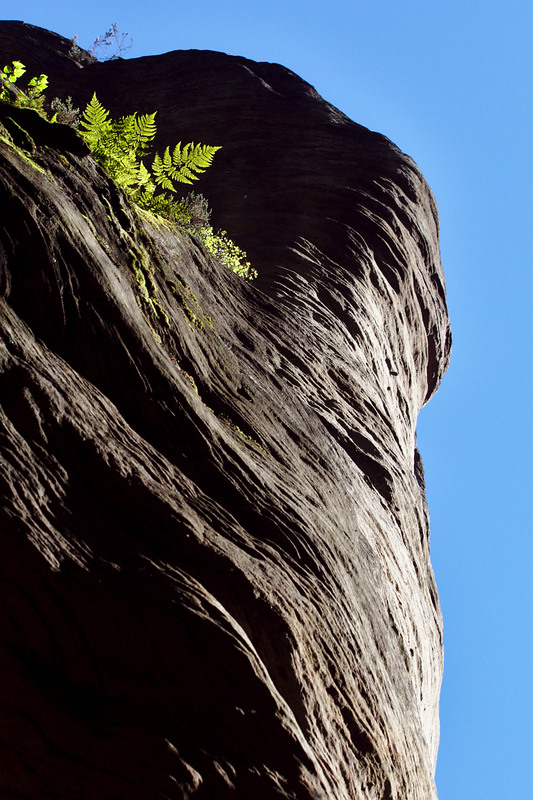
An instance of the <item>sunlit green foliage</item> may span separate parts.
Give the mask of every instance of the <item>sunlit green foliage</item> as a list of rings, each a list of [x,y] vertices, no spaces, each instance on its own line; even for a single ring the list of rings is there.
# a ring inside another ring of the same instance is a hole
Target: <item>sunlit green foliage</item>
[[[176,183],[192,183],[211,165],[214,155],[221,147],[190,143],[183,146],[179,142],[172,151],[167,147],[163,155],[155,154],[150,171],[143,161],[156,134],[155,112],[139,116],[135,113],[116,120],[110,119],[109,112],[100,104],[95,93],[83,113],[81,133],[96,160],[102,164],[120,187],[124,189],[131,199],[143,209],[162,216],[196,235],[209,251],[231,270],[248,279],[256,277],[257,273],[246,259],[246,254],[223,231],[216,233],[208,223],[209,215],[206,205],[195,215],[199,208],[198,196],[183,200],[176,194]]]
[[[100,104],[95,93],[83,113],[80,132],[95,158],[103,165],[119,186],[125,190],[131,199],[147,209],[163,214],[167,211],[172,214],[176,199],[163,193],[160,189],[176,192],[176,183],[191,183],[211,165],[214,155],[221,147],[190,143],[182,147],[179,142],[171,153],[168,146],[162,157],[156,153],[150,170],[144,162],[157,131],[155,120],[156,113],[140,115],[136,113],[114,120],[109,118],[109,112]]]
[[[32,108],[44,115],[44,91],[48,85],[48,77],[43,74],[30,80],[27,87],[24,91],[20,90],[13,92],[16,82],[26,71],[25,65],[18,61],[13,61],[11,65],[6,65],[3,69],[0,75],[0,99],[9,101],[17,106]]]
[[[24,74],[26,70],[24,65],[18,61],[13,61],[11,65],[5,65],[0,76],[0,99],[5,100],[11,100],[11,95],[8,88],[15,84],[18,78]]]
[[[167,146],[162,156],[155,154],[150,170],[143,161],[148,155],[157,131],[155,120],[156,112],[140,115],[136,113],[113,120],[94,94],[84,111],[80,123],[78,109],[73,109],[70,96],[65,103],[56,97],[49,105],[54,114],[50,120],[82,127],[80,133],[95,159],[102,164],[112,178],[141,209],[159,216],[196,236],[204,245],[208,251],[234,272],[244,278],[252,279],[258,275],[246,258],[246,253],[228,237],[226,231],[215,232],[209,224],[209,211],[204,197],[193,193],[182,199],[177,193],[177,183],[193,184],[212,163],[214,155],[221,147],[194,143],[178,144],[172,150]],[[34,109],[46,118],[44,90],[48,87],[48,77],[43,74],[31,80],[24,91],[14,85],[27,70],[20,61],[13,61],[11,65],[6,65],[0,74],[0,98],[21,107]]]
[[[257,276],[257,272],[247,260],[246,253],[233,242],[227,235],[226,231],[220,231],[216,234],[211,226],[206,226],[199,232],[199,237],[208,251],[216,257],[227,267],[237,274],[244,278],[251,280]]]

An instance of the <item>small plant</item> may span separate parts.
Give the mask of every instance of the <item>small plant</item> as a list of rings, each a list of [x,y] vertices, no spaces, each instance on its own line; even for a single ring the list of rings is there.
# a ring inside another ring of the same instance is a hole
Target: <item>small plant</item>
[[[5,65],[0,76],[0,99],[10,101],[13,99],[10,90],[14,85],[19,77],[21,77],[26,71],[25,67],[20,61],[13,61],[11,66],[9,65]]]
[[[97,59],[95,55],[85,50],[78,45],[78,37],[76,34],[71,40],[71,46],[68,55],[80,63],[85,63],[87,64],[96,63],[98,59]]]
[[[115,60],[122,57],[130,50],[133,45],[133,38],[127,42],[128,33],[119,34],[117,23],[115,22],[105,34],[96,38],[89,52],[96,60],[104,61]],[[96,50],[101,47],[115,47],[114,52],[108,54],[104,57],[97,57]]]
[[[53,115],[50,121],[70,125],[71,127],[78,128],[80,121],[80,109],[72,107],[72,99],[70,95],[64,101],[56,96],[50,103],[50,109]]]
[[[39,77],[35,77],[31,79],[25,92],[20,92],[17,96],[19,106],[32,108],[38,111],[44,115],[44,109],[43,105],[45,100],[44,91],[48,85],[48,77],[42,73]]]
[[[43,74],[30,80],[25,91],[15,88],[15,83],[26,71],[25,65],[18,61],[13,61],[11,66],[7,64],[3,69],[0,78],[1,85],[0,90],[0,99],[9,101],[20,107],[32,108],[38,111],[40,114],[45,115],[44,108],[44,91],[48,85],[48,77]]]
[[[97,36],[89,50],[85,50],[79,46],[77,34],[71,40],[71,46],[69,51],[69,55],[80,63],[91,64],[100,61],[102,62],[121,58],[130,50],[133,45],[133,38],[127,42],[128,33],[120,34],[118,30],[118,26],[116,21],[104,35]],[[102,47],[107,48],[115,48],[113,52],[108,51],[105,56],[97,55],[97,50]]]
[[[209,213],[205,198],[192,194],[183,200],[177,196],[175,183],[191,184],[211,165],[214,155],[221,147],[190,143],[183,146],[179,142],[172,151],[167,147],[163,155],[155,154],[150,172],[143,161],[156,134],[155,112],[139,116],[135,113],[116,120],[109,119],[109,112],[100,104],[95,93],[83,113],[80,132],[96,160],[103,165],[114,180],[140,208],[164,217],[196,235],[210,253],[216,257],[227,267],[244,278],[252,279],[258,275],[246,259],[246,254],[222,231],[216,233],[208,223]]]
[[[228,237],[226,231],[220,231],[216,234],[211,226],[205,226],[198,232],[198,237],[203,243],[207,250],[216,257],[227,267],[240,276],[249,280],[256,278],[258,273],[247,260],[246,253]]]
[[[176,210],[176,222],[191,232],[199,234],[201,230],[208,226],[211,214],[206,198],[201,194],[192,191],[179,201],[179,206]]]

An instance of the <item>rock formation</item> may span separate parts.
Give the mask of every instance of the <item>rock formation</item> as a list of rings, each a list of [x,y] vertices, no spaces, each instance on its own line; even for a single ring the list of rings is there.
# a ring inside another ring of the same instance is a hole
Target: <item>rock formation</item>
[[[70,97],[82,107],[94,92],[115,115],[158,110],[159,146],[192,140],[224,146],[199,186],[213,208],[213,221],[246,249],[260,276],[252,284],[238,278],[189,238],[143,220],[88,152],[74,130],[2,102],[0,110],[0,377],[1,797],[23,800],[289,799],[294,800],[429,800],[436,798],[433,778],[438,738],[438,700],[442,663],[441,616],[429,555],[429,529],[421,461],[416,448],[416,418],[447,367],[450,345],[435,202],[416,165],[387,139],[352,122],[284,67],[211,52],[178,51],[159,56],[85,65],[70,57],[68,40],[17,21],[0,24],[2,63],[21,59],[30,75],[49,74],[49,96]]]

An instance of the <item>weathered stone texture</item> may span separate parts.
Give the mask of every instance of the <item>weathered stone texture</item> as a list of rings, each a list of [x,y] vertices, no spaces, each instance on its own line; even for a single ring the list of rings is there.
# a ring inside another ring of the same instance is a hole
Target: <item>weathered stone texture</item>
[[[159,146],[191,140],[224,145],[199,187],[211,201],[213,220],[247,250],[260,274],[253,285],[240,280],[188,239],[142,221],[92,159],[74,132],[2,103],[0,121],[19,147],[0,139],[0,518],[1,656],[0,795],[25,799],[152,800],[159,798],[294,798],[298,800],[429,800],[436,797],[433,778],[438,738],[438,700],[442,663],[441,616],[429,555],[429,530],[421,461],[416,449],[416,418],[446,369],[450,346],[435,202],[415,164],[384,137],[354,124],[288,69],[218,53],[189,51],[82,67],[68,57],[69,42],[38,28],[1,22],[0,49],[5,63],[18,57],[32,74],[48,72],[52,93],[86,103],[93,91],[116,114],[158,110]]]

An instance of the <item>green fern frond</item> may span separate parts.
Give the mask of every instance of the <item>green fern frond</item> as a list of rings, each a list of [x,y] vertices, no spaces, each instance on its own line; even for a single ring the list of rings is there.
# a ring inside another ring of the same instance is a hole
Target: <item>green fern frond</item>
[[[174,186],[171,180],[167,176],[168,172],[172,169],[171,156],[170,158],[169,148],[167,147],[162,159],[158,154],[155,155],[152,167],[153,172],[156,184],[165,189],[172,191],[174,190]]]
[[[141,160],[138,165],[138,183],[140,187],[145,186],[152,182],[150,173]]]
[[[109,155],[112,150],[111,142],[112,136],[112,122],[108,119],[109,113],[98,101],[96,94],[94,94],[84,111],[80,123],[80,132],[86,143],[97,161],[108,167]]]
[[[140,118],[135,117],[135,126],[137,135],[140,141],[144,141],[148,142],[153,140],[157,132],[157,128],[155,122],[155,116],[157,112],[153,112],[152,114],[145,114],[139,117]]]
[[[147,154],[151,142],[155,136],[156,132],[156,126],[154,120],[156,112],[138,117],[136,113],[121,118],[113,122],[111,127],[113,139],[112,143],[115,147],[123,152],[131,152],[135,153],[136,157],[141,157]]]
[[[147,152],[149,146],[156,134],[155,112],[139,116],[135,113],[116,120],[109,119],[109,113],[98,100],[94,93],[83,114],[81,134],[94,155],[122,188],[134,187],[133,193],[149,182],[152,177],[144,165],[140,167],[140,160]],[[174,182],[191,183],[199,178],[199,173],[203,173],[212,162],[214,155],[221,147],[190,143],[181,148],[181,142],[176,145],[171,155],[169,146],[164,152],[163,156],[156,154],[152,163],[153,182],[165,190],[176,192]]]
[[[184,165],[191,169],[202,172],[210,166],[215,153],[221,148],[199,144],[195,144],[191,142],[185,145],[180,153],[180,142],[176,147],[173,153],[173,164],[177,166]]]
[[[157,184],[169,189],[173,189],[172,181],[190,183],[199,179],[199,175],[194,173],[202,173],[211,165],[214,155],[221,147],[189,143],[182,148],[179,141],[170,156],[170,148],[166,148],[163,158],[156,156],[152,167]]]
[[[111,128],[111,123],[108,119],[109,113],[99,102],[95,93],[84,110],[81,125],[86,130],[81,133],[86,140],[93,140],[99,138],[103,132],[109,132]]]
[[[117,182],[122,188],[127,189],[130,187],[137,187],[139,183],[139,164],[127,154],[122,158],[118,158],[112,161],[110,165],[114,177]]]

